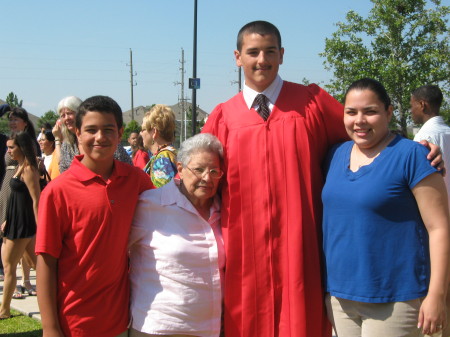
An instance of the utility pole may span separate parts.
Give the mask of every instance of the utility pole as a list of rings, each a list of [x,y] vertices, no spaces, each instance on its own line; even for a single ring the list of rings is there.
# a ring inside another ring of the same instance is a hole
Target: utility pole
[[[194,29],[193,52],[193,78],[196,79],[197,77],[197,0],[194,0]],[[193,87],[192,98],[192,135],[193,137],[196,133],[197,118],[196,103],[196,89],[197,88]]]
[[[135,72],[133,72],[133,65],[132,54],[132,50],[130,47],[130,64],[128,65],[130,68],[130,76],[131,94],[131,120],[134,120],[134,106],[133,87],[137,85],[138,84],[134,81],[133,77],[137,75],[137,73]]]
[[[231,81],[231,85],[238,84],[238,94],[242,89],[242,80],[241,76],[242,78],[241,72],[242,74],[242,68],[240,67],[238,67],[238,80],[236,81]]]
[[[181,85],[181,99],[180,97],[179,101],[181,104],[181,114],[180,135],[180,143],[187,138],[187,133],[186,108],[186,104],[187,98],[185,97],[184,88],[184,75],[186,71],[185,72],[184,66],[185,62],[184,55],[184,50],[185,49],[181,48],[182,56],[181,60],[179,62],[181,63],[181,67],[179,69],[181,72],[181,82],[174,82],[174,85]]]

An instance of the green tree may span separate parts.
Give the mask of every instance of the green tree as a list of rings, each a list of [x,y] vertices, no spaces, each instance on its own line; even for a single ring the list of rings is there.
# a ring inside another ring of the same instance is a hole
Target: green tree
[[[11,108],[18,107],[22,107],[23,101],[18,99],[17,95],[12,92],[10,92],[6,98],[6,103],[10,105]]]
[[[193,136],[192,131],[192,106],[189,106],[188,109],[187,113],[186,111],[187,129],[187,136],[186,138]],[[201,130],[205,123],[205,122],[206,121],[197,119],[196,128],[196,134],[200,133]]]
[[[122,141],[127,141],[129,137],[130,134],[134,131],[134,132],[138,132],[141,130],[141,126],[139,125],[137,121],[133,120],[131,121],[125,125],[124,130],[122,137]]]
[[[49,123],[52,127],[54,126],[56,122],[59,117],[57,113],[55,111],[51,110],[49,110],[40,118],[38,120],[38,128],[40,129],[45,123]]]
[[[395,120],[392,122],[406,134],[406,129],[409,118],[409,101],[412,90],[424,84],[438,84],[448,98],[450,80],[450,32],[447,24],[450,11],[450,7],[441,5],[441,0],[371,0],[373,5],[366,19],[352,10],[346,14],[346,22],[337,22],[338,29],[325,42],[325,51],[319,55],[326,58],[324,64],[326,69],[334,72],[334,78],[326,87],[335,97],[342,100],[345,90],[351,82],[363,77],[372,77],[382,82],[391,96],[395,110]]]

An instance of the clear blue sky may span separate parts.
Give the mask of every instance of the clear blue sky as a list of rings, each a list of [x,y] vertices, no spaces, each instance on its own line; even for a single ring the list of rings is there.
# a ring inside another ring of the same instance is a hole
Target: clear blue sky
[[[137,84],[134,88],[134,106],[161,103],[171,105],[176,104],[181,94],[179,85],[175,86],[174,82],[181,81],[181,48],[185,50],[186,86],[185,94],[190,100],[192,91],[187,89],[187,79],[192,76],[193,44],[193,14],[194,0],[131,0],[127,1],[81,0],[76,1],[50,0],[34,1],[15,0],[1,2],[2,23],[0,33],[0,98],[4,100],[11,91],[24,101],[23,105],[29,112],[39,116],[51,109],[55,109],[59,99],[69,95],[76,95],[83,99],[96,94],[108,95],[115,99],[125,111],[131,109],[129,61],[129,49],[133,50],[133,63]],[[239,78],[233,54],[237,32],[247,22],[260,19],[272,22],[280,29],[285,50],[284,64],[279,68],[282,79],[299,82],[305,77],[313,82],[327,81],[332,76],[324,70],[322,58],[317,54],[324,50],[324,40],[336,30],[335,23],[344,20],[346,13],[352,9],[365,16],[372,5],[369,0],[339,0],[311,1],[289,0],[198,0],[198,36],[197,77],[201,77],[201,89],[197,91],[197,104],[209,113],[215,105],[226,100],[237,92],[238,84],[230,84]]]

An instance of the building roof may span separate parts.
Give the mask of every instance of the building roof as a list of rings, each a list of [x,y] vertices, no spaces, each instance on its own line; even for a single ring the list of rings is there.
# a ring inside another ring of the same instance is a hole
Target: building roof
[[[139,106],[134,108],[134,118],[137,123],[141,124],[144,116],[146,112],[150,110],[151,106]],[[181,103],[169,106],[173,111],[175,115],[177,121],[181,121],[182,108]],[[197,120],[203,120],[209,115],[205,111],[198,107],[197,108]],[[123,111],[123,119],[124,123],[129,123],[131,120],[131,110]],[[191,106],[192,106],[190,102],[185,102],[187,111],[190,111]]]

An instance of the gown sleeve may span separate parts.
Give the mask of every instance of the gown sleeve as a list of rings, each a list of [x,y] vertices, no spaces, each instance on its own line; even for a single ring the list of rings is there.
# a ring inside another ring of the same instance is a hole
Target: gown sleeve
[[[335,144],[340,143],[349,139],[344,127],[343,118],[344,109],[341,103],[340,103],[324,90],[315,84],[312,84],[307,87],[311,92],[317,105],[321,115],[327,136],[329,148]]]

